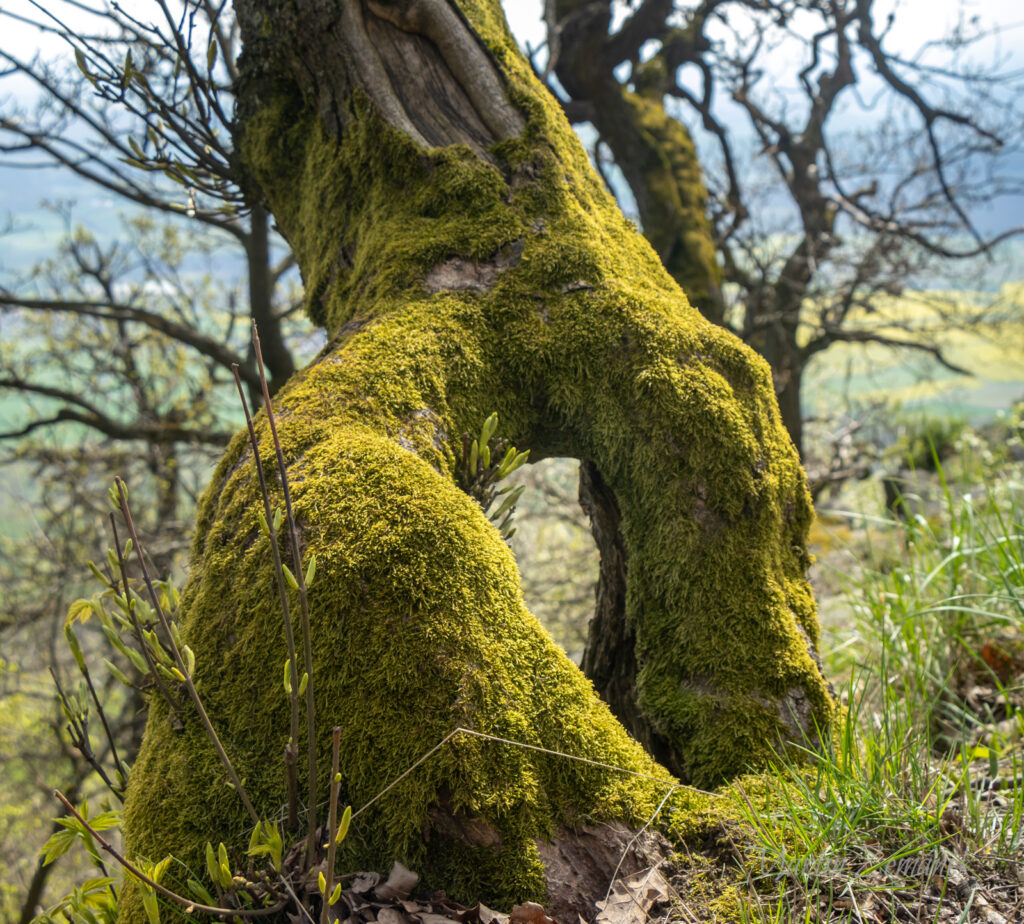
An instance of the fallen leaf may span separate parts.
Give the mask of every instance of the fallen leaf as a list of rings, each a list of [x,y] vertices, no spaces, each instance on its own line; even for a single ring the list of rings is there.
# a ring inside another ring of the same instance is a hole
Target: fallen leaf
[[[595,924],[644,924],[647,919],[647,913],[655,903],[669,900],[669,885],[660,872],[655,868],[615,883],[607,900],[596,903],[599,911]]]
[[[381,924],[408,924],[408,919],[404,913],[392,907],[383,907],[377,913],[377,921]]]
[[[380,874],[375,872],[360,872],[356,874],[354,879],[347,891],[353,892],[357,894],[364,894],[377,886],[381,879]]]
[[[509,924],[509,915],[495,911],[482,904],[477,905],[478,911],[478,916],[481,924]]]
[[[412,890],[420,881],[419,875],[409,870],[399,862],[395,862],[387,880],[384,884],[375,888],[375,893],[378,898],[384,900],[399,900],[408,898]]]
[[[510,917],[511,924],[555,924],[554,920],[547,916],[545,909],[539,904],[532,902],[527,902],[513,907]]]

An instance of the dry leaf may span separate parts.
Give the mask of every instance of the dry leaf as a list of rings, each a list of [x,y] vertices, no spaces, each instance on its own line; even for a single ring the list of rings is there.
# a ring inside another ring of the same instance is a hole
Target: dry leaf
[[[377,886],[381,879],[380,874],[375,872],[358,872],[347,891],[353,892],[357,894],[364,894]]]
[[[655,903],[669,900],[669,885],[660,872],[655,868],[631,877],[626,881],[620,880],[616,882],[608,899],[597,903],[599,911],[595,924],[644,924],[647,919],[647,913]]]
[[[494,911],[481,903],[477,906],[479,921],[483,924],[509,924],[510,919],[509,915]]]
[[[396,861],[387,880],[383,885],[375,887],[375,894],[379,899],[388,901],[406,899],[410,894],[412,890],[420,881],[419,875],[409,870],[400,863]]]
[[[555,924],[554,920],[547,916],[546,912],[543,906],[533,902],[527,902],[513,907],[510,917],[511,924]]]
[[[408,924],[408,918],[404,913],[392,907],[383,907],[377,913],[377,919],[380,924]]]

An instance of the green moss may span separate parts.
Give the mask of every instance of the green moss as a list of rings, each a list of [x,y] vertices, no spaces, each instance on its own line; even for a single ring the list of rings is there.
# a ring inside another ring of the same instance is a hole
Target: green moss
[[[827,723],[833,705],[810,649],[817,636],[813,601],[804,576],[811,507],[795,454],[781,426],[767,366],[746,347],[703,320],[599,184],[557,106],[541,91],[507,33],[496,0],[461,3],[505,71],[510,98],[527,120],[523,135],[494,147],[490,164],[459,147],[424,152],[382,122],[358,94],[349,99],[344,138],[329,137],[312,108],[284,83],[246,125],[243,150],[303,268],[311,315],[328,328],[331,345],[278,393],[279,425],[305,548],[317,552],[318,576],[311,595],[320,763],[325,778],[331,726],[342,727],[343,799],[360,807],[458,725],[647,773],[665,775],[611,716],[585,679],[524,608],[514,559],[480,509],[453,484],[450,441],[498,410],[502,435],[537,458],[556,453],[592,459],[618,495],[629,554],[628,615],[636,631],[640,703],[657,731],[673,742],[673,769],[688,781],[708,785],[766,759],[780,735],[792,736],[789,705],[798,704],[803,722]],[[499,905],[541,895],[544,884],[535,843],[558,825],[593,819],[646,820],[665,791],[662,784],[485,740],[456,739],[356,821],[343,865],[382,868],[399,858],[457,897]],[[242,435],[232,443],[201,504],[183,633],[196,654],[199,690],[256,804],[273,816],[285,801],[282,759],[289,719],[280,681],[285,649],[266,542],[256,526],[258,502],[251,454]],[[175,732],[155,703],[125,806],[129,852],[157,858],[171,852],[198,871],[207,839],[244,847],[248,823],[196,721]],[[426,291],[430,270],[452,257],[484,264],[497,253],[521,253],[482,290]],[[501,848],[447,842],[429,816],[438,809],[479,818],[500,834]],[[666,816],[680,832],[710,807],[683,790]],[[128,887],[121,919],[141,921],[141,908]],[[265,423],[259,421],[264,464],[271,466]]]
[[[647,155],[646,162],[639,166],[651,205],[644,216],[644,232],[660,254],[667,270],[680,285],[695,305],[706,311],[717,310],[717,290],[723,281],[707,215],[707,193],[693,140],[684,124],[665,111],[662,92],[655,89],[648,93],[623,93],[626,109],[631,115]],[[664,86],[664,81],[658,81],[657,86]]]

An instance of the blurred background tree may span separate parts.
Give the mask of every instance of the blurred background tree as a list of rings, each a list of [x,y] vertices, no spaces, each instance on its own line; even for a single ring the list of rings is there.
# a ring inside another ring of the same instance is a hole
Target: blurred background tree
[[[961,304],[935,304],[931,325],[893,313],[894,298],[929,272],[953,273],[950,263],[980,257],[1023,230],[1020,224],[994,228],[980,206],[1021,195],[1022,73],[984,47],[996,28],[964,13],[951,32],[907,55],[891,37],[900,12],[869,0],[708,0],[690,5],[664,0],[545,0],[547,43],[533,58],[573,124],[592,126],[592,152],[613,190],[634,202],[639,224],[671,272],[705,316],[737,333],[770,363],[784,423],[806,459],[800,386],[809,360],[838,342],[875,343],[925,352],[954,372],[966,372],[949,358],[936,335],[946,327],[974,322]]]

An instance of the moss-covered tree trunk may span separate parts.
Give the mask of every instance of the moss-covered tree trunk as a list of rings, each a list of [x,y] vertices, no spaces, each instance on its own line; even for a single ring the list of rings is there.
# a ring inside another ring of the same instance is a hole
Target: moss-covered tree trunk
[[[237,1],[245,42],[238,143],[302,269],[310,313],[329,333],[329,346],[277,394],[279,426],[305,551],[318,556],[311,603],[320,774],[325,779],[333,725],[342,727],[343,800],[361,807],[457,726],[649,775],[665,777],[524,607],[514,559],[493,526],[452,475],[463,437],[497,410],[501,435],[538,457],[579,457],[602,487],[612,541],[629,565],[618,619],[632,636],[633,662],[619,679],[631,731],[677,778],[706,787],[763,760],[775,745],[827,722],[833,707],[816,659],[817,627],[805,543],[811,512],[802,472],[780,421],[768,368],[751,350],[700,316],[604,190],[557,106],[538,85],[508,32],[497,0],[366,2],[351,0]],[[457,897],[499,904],[545,896],[576,825],[593,821],[642,825],[666,791],[663,783],[511,745],[459,736],[355,820],[343,863],[364,868],[401,860]],[[199,514],[183,634],[197,655],[196,684],[257,807],[273,816],[286,799],[283,760],[290,718],[281,680],[285,648],[267,541],[261,532],[252,454],[240,433],[217,470]],[[125,808],[128,851],[157,859],[171,852],[199,871],[207,839],[245,847],[249,823],[197,721],[177,730],[155,702]],[[679,830],[697,797],[683,795],[667,813]],[[130,889],[121,908],[124,921],[143,919]],[[258,421],[264,467],[273,458],[264,422]]]

